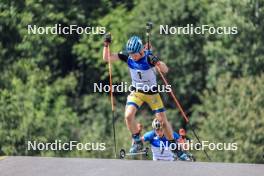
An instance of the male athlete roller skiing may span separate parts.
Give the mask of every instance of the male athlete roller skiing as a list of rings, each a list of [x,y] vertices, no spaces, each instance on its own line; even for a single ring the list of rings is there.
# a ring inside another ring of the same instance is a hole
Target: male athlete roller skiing
[[[159,120],[156,118],[155,118],[152,123],[152,128],[154,129],[150,131],[145,133],[141,138],[143,142],[149,142],[151,145],[152,156],[154,161],[173,161],[178,158],[171,152],[170,147],[179,147],[177,146],[169,146],[168,144],[168,140],[165,136],[164,134],[163,123]],[[174,132],[173,131],[173,136],[175,140],[179,140],[180,139],[180,135],[178,133]],[[179,159],[185,158],[187,154],[186,153],[182,153],[181,157]]]
[[[111,35],[109,33],[104,36],[104,42],[103,57],[104,61],[111,62],[120,60],[126,63],[129,68],[132,81],[133,91],[128,95],[127,100],[125,112],[125,120],[127,127],[131,133],[134,141],[136,141],[132,145],[130,151],[131,153],[135,153],[143,149],[143,144],[140,137],[135,118],[135,114],[144,102],[149,105],[158,120],[162,122],[164,131],[164,133],[170,144],[176,144],[177,142],[174,138],[172,128],[166,117],[165,110],[164,106],[158,91],[157,86],[156,75],[154,70],[157,66],[163,74],[168,72],[168,68],[166,64],[158,59],[156,56],[153,56],[151,51],[144,48],[141,39],[137,36],[132,36],[127,42],[126,47],[126,51],[128,55],[120,53],[116,54],[110,52]],[[181,160],[190,160],[189,156],[180,150],[176,149],[171,151],[176,154]]]

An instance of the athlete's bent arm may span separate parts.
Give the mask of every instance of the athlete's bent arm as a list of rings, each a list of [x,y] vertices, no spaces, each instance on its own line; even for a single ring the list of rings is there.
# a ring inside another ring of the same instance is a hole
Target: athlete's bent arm
[[[167,74],[169,70],[167,66],[164,62],[160,61],[159,62],[156,66],[158,67],[158,70],[159,68],[161,72],[166,74],[166,72]]]

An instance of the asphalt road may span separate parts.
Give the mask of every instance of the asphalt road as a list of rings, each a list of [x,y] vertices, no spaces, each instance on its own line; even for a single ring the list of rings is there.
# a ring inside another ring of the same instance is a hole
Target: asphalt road
[[[129,160],[99,159],[69,158],[60,158],[38,157],[2,157],[0,160],[0,175],[3,176],[142,176],[156,176],[160,175],[165,176],[215,176],[264,176],[264,164],[242,164],[220,163],[193,162],[183,162],[179,161],[175,162],[155,162],[151,161]]]

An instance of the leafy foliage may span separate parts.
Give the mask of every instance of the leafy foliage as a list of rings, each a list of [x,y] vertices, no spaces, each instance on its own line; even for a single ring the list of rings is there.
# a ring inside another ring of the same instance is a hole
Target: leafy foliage
[[[212,142],[229,143],[237,143],[237,150],[231,151],[211,151],[210,153],[214,161],[236,162],[252,162],[263,163],[262,154],[264,149],[263,144],[264,138],[263,134],[264,126],[264,112],[262,108],[264,104],[263,91],[263,75],[259,77],[248,77],[237,79],[231,79],[230,76],[224,76],[218,79],[217,87],[215,92],[205,91],[202,97],[202,104],[195,107],[195,117],[199,117],[198,121],[200,134],[205,137],[205,139]]]
[[[225,153],[217,152],[209,152],[214,161],[259,163],[263,144],[263,114],[262,110],[263,104],[261,85],[263,85],[264,52],[263,45],[264,38],[263,31],[264,3],[260,1],[237,0],[231,1],[226,0],[216,1],[205,0],[199,1],[145,0],[124,1],[116,0],[86,1],[82,0],[50,1],[24,0],[26,1],[0,1],[0,8],[0,140],[0,155],[76,156],[81,157],[101,157],[108,158],[113,156],[112,125],[111,107],[107,93],[93,93],[94,83],[108,84],[107,64],[102,61],[102,35],[54,35],[50,34],[40,35],[28,34],[27,25],[52,26],[59,24],[66,26],[73,24],[80,26],[104,26],[113,36],[111,51],[116,53],[124,49],[127,39],[132,35],[139,35],[146,43],[145,30],[145,23],[151,20],[154,24],[151,39],[154,52],[170,67],[170,72],[166,75],[176,94],[194,125],[198,128],[203,139],[219,141],[228,141],[235,140],[239,146],[238,151]],[[77,140],[81,142],[106,142],[106,152],[72,151],[40,151],[34,152],[26,150],[26,141],[31,140],[37,140],[50,143],[56,139],[61,139],[62,141]],[[173,27],[188,25],[199,26],[206,24],[213,26],[236,26],[239,34],[233,35],[170,35],[160,34],[160,25],[167,25]],[[131,143],[130,134],[125,126],[123,117],[127,93],[119,93],[115,95],[116,109],[116,125],[118,148],[128,148]],[[168,117],[175,131],[184,125],[188,130],[188,125],[184,123],[173,102],[167,94],[162,94]],[[113,66],[113,84],[130,81],[128,70],[123,62],[115,62]],[[148,108],[144,107],[137,114],[137,118],[144,126],[144,132],[151,129],[150,121],[153,117]],[[197,160],[206,160],[201,152],[196,152]]]
[[[0,134],[1,139],[0,143],[1,149],[1,154],[10,155],[26,155],[37,154],[26,149],[27,145],[26,141],[52,142],[59,138],[64,142],[77,137],[75,133],[79,126],[78,118],[76,114],[68,104],[70,103],[68,97],[73,91],[76,85],[76,81],[73,75],[70,75],[63,79],[57,79],[54,83],[50,84],[50,75],[49,70],[41,70],[29,60],[27,61],[21,60],[12,65],[8,70],[2,74],[1,82],[4,82],[5,86],[1,87],[0,98],[0,123],[1,127]]]

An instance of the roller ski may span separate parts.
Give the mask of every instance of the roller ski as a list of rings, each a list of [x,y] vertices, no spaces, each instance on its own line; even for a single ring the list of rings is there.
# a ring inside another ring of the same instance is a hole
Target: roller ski
[[[175,161],[180,161],[195,162],[196,161],[194,156],[192,154],[183,152],[183,153],[178,156],[176,153],[174,157],[175,159]]]
[[[181,146],[180,148],[178,148],[171,150],[174,155],[174,157],[176,161],[181,161],[194,162],[195,160],[194,156],[190,153],[186,152],[187,151],[182,150]],[[175,143],[177,144],[176,140]]]
[[[143,142],[142,142],[140,137],[139,134],[135,134],[137,135],[132,135],[133,141],[132,145],[128,153],[123,149],[120,150],[120,159],[124,159],[124,158],[129,156],[133,159],[135,159],[136,156],[140,156],[140,155],[144,157],[146,157],[141,159],[145,159],[148,155],[148,150],[149,150],[148,148],[144,148],[143,146]]]
[[[146,147],[146,148],[136,152],[130,152],[130,150],[127,154],[125,150],[126,149],[121,149],[119,153],[119,157],[120,159],[124,159],[128,158],[135,159],[136,156],[143,156],[143,159],[146,159],[148,157],[149,153],[149,148]]]

